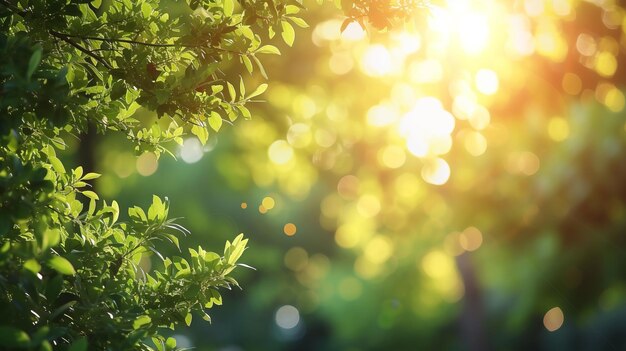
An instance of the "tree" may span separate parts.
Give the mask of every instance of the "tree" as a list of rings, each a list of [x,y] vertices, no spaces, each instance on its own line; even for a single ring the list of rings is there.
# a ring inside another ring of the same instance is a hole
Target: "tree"
[[[245,105],[267,89],[265,82],[247,94],[243,78],[230,82],[224,72],[241,66],[266,76],[259,55],[281,53],[274,45],[261,45],[260,33],[268,32],[270,38],[279,32],[286,44],[294,43],[293,24],[307,26],[296,16],[302,5],[267,1],[259,2],[209,1],[79,1],[0,1],[0,228],[0,309],[4,314],[0,328],[0,346],[8,349],[67,350],[98,350],[152,349],[146,343],[150,337],[158,350],[175,349],[175,340],[161,336],[160,330],[191,323],[193,312],[210,321],[204,309],[223,304],[218,289],[239,286],[230,275],[248,243],[242,234],[227,242],[222,255],[199,248],[177,257],[163,257],[159,251],[161,241],[175,245],[180,251],[179,237],[190,233],[173,219],[168,219],[169,201],[155,196],[147,212],[137,206],[128,209],[128,220],[118,221],[121,211],[117,202],[101,201],[88,182],[100,175],[79,167],[70,168],[57,157],[56,150],[65,150],[71,138],[80,138],[92,124],[99,133],[123,133],[138,152],[168,153],[167,143],[182,143],[182,136],[190,132],[206,143],[210,130],[218,131],[223,124],[252,116]],[[144,255],[157,255],[162,261],[162,267],[146,273],[139,264]],[[159,120],[151,125],[134,118],[134,113],[141,109],[157,112]]]

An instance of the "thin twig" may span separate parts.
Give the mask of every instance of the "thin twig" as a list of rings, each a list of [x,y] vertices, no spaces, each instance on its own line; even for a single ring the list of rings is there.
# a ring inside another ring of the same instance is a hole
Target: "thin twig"
[[[14,13],[23,17],[27,14],[27,11],[20,10],[16,5],[10,3],[9,1],[5,0],[0,0],[0,4],[1,4],[8,8]]]
[[[74,47],[80,51],[93,58],[105,66],[106,68],[110,69],[114,68],[105,60],[100,56],[95,54],[89,50],[81,46],[75,42],[70,39],[67,35],[51,30],[49,33],[55,37],[58,38]]]
[[[246,55],[249,53],[244,53],[219,47],[211,46],[194,45],[174,44],[152,43],[135,40],[118,38],[105,38],[89,36],[75,35],[72,34],[53,32],[59,35],[63,36],[67,38],[75,38],[85,40],[93,40],[105,42],[117,42],[138,45],[153,47],[168,48],[208,48],[220,51],[227,52],[240,55]]]

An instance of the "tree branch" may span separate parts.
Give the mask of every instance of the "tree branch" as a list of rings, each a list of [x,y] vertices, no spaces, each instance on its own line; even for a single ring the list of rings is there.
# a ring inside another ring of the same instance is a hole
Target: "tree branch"
[[[10,3],[9,1],[5,0],[0,0],[0,4],[1,4],[9,9],[14,13],[23,17],[24,16],[28,13],[27,12],[19,9],[16,5]]]
[[[97,61],[104,65],[106,68],[111,69],[113,68],[105,59],[100,56],[95,54],[89,50],[81,46],[75,42],[70,39],[68,35],[51,30],[48,32],[53,36],[60,39],[74,47],[80,51],[93,58]]]
[[[177,44],[173,44],[151,43],[128,39],[114,38],[105,38],[89,36],[76,35],[54,32],[57,34],[67,38],[75,38],[83,40],[93,40],[105,42],[116,43],[114,42],[153,47],[166,48],[201,48],[205,47],[219,51],[227,52],[239,55],[246,55],[249,53],[244,53],[219,47],[212,46],[190,45]]]

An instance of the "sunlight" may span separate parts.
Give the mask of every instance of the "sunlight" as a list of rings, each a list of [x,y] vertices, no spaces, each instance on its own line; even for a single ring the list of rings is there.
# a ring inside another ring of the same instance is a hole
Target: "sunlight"
[[[363,54],[361,64],[362,70],[367,74],[371,76],[383,76],[389,74],[392,70],[392,58],[389,51],[385,46],[379,44],[375,44],[369,46]]]
[[[358,41],[363,39],[366,37],[366,33],[360,25],[356,22],[351,22],[345,29],[341,34],[341,38],[344,40],[351,41]]]
[[[430,160],[423,166],[421,174],[423,179],[428,183],[435,185],[441,185],[445,184],[448,180],[450,176],[450,167],[446,161],[440,158],[435,158],[434,160]]]
[[[425,97],[417,100],[412,110],[405,114],[402,118],[398,126],[398,133],[405,138],[408,150],[415,156],[420,157],[424,157],[429,154],[440,155],[447,153],[451,147],[452,141],[450,137],[455,125],[454,117],[448,112],[444,110],[439,100],[433,97]]]
[[[458,18],[457,32],[459,37],[459,40],[464,51],[469,54],[477,54],[483,51],[487,46],[489,39],[489,29],[488,20],[485,15],[478,13],[467,13],[469,14],[464,14]]]

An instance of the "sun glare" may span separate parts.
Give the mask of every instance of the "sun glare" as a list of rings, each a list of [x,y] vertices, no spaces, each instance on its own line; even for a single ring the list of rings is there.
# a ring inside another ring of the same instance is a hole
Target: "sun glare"
[[[384,46],[380,44],[375,44],[368,47],[365,51],[362,58],[361,65],[363,72],[371,76],[383,76],[389,74],[392,69],[392,58],[388,49]]]

